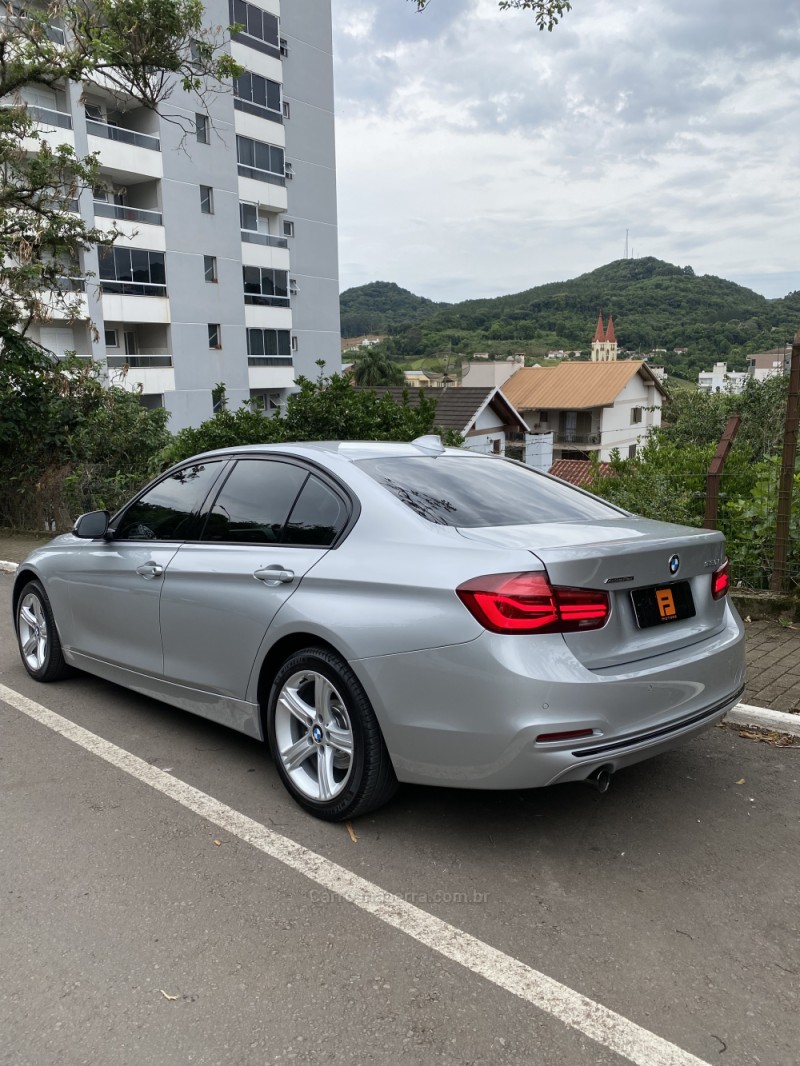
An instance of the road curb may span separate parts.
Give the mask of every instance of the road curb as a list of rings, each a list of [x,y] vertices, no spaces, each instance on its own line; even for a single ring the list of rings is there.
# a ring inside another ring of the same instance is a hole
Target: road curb
[[[776,711],[743,703],[739,703],[730,711],[726,715],[724,721],[735,725],[752,726],[784,733],[800,738],[800,715]],[[19,564],[11,561],[0,560],[0,572],[15,573]]]
[[[737,725],[752,726],[788,734],[800,738],[800,715],[792,714],[740,703],[735,706],[725,717],[726,722]]]

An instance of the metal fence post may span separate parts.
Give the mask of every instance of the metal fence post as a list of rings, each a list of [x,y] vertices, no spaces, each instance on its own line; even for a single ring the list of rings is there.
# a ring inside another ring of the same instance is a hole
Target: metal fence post
[[[777,513],[773,570],[771,580],[771,590],[777,592],[786,591],[792,497],[797,447],[800,388],[800,329],[794,337],[791,355],[784,438],[777,505]]]
[[[741,420],[740,415],[731,415],[728,420],[709,468],[707,476],[706,504],[704,522],[704,529],[716,529],[720,486],[720,481],[728,455],[737,434]]]

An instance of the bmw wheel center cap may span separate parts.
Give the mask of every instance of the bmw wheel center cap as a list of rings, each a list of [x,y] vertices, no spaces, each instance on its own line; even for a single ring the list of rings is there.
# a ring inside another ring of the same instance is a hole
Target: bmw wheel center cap
[[[313,739],[316,743],[320,743],[323,738],[323,732],[320,726],[315,724],[311,730],[311,734]]]

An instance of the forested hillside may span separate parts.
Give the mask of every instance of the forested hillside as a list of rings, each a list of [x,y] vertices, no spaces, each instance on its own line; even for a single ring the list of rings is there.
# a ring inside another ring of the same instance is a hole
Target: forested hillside
[[[379,331],[389,334],[384,346],[389,357],[403,361],[425,357],[432,359],[449,352],[466,355],[482,350],[500,356],[521,350],[532,356],[541,356],[551,349],[573,349],[588,353],[599,313],[613,313],[619,346],[632,354],[656,351],[671,373],[693,379],[699,369],[724,358],[733,369],[744,368],[746,353],[784,345],[800,325],[800,291],[779,300],[769,300],[751,290],[711,275],[696,276],[691,267],[680,267],[652,258],[619,260],[571,280],[539,286],[514,295],[447,305],[432,303],[384,281],[349,290],[341,296],[343,337],[360,313],[364,315],[359,332]],[[687,353],[674,353],[674,348],[687,348]]]

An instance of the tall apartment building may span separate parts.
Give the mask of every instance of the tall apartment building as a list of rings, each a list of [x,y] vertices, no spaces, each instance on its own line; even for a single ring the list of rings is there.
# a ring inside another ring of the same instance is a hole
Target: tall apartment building
[[[246,70],[229,91],[210,93],[202,102],[178,89],[165,105],[163,115],[121,101],[101,84],[50,89],[29,87],[22,94],[39,122],[43,139],[72,145],[78,154],[99,153],[101,185],[80,195],[79,210],[88,223],[123,231],[113,247],[90,250],[81,266],[87,274],[79,322],[57,317],[32,327],[31,335],[57,354],[72,350],[106,363],[111,381],[141,390],[143,404],[168,408],[173,431],[212,416],[214,387],[224,382],[230,407],[257,396],[269,412],[284,402],[298,375],[317,376],[317,360],[324,360],[326,373],[340,369],[339,316],[331,25],[329,0],[206,0],[208,25],[242,24],[230,45],[233,56]]]

